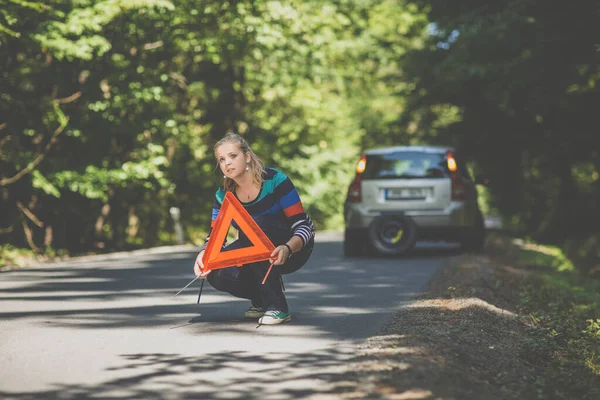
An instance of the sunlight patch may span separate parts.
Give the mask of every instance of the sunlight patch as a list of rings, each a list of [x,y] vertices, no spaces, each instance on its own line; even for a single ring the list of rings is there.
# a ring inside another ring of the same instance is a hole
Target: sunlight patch
[[[315,311],[322,313],[329,314],[369,314],[373,313],[373,310],[368,310],[363,308],[349,307],[315,307]]]
[[[425,353],[424,349],[417,347],[398,347],[394,348],[368,348],[359,350],[357,354],[360,356],[373,355],[373,354],[384,355],[389,355],[404,354],[402,355],[411,354],[423,354]]]
[[[383,361],[379,360],[373,360],[362,362],[357,363],[355,366],[356,370],[362,372],[372,372],[387,371],[398,370],[405,371],[410,369],[411,365],[407,363],[403,362],[395,362],[392,360],[387,359]]]
[[[478,298],[459,298],[455,299],[437,299],[416,301],[407,306],[407,308],[438,308],[456,311],[459,310],[470,307],[482,308],[492,312],[506,316],[517,317],[517,315],[507,310],[499,308],[485,301]]]

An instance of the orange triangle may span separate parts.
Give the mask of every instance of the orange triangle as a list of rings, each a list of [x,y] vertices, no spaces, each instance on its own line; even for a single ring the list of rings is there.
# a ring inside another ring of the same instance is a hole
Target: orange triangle
[[[244,264],[268,260],[275,247],[267,236],[231,192],[226,192],[224,199],[217,217],[208,243],[202,259],[204,266],[203,270],[205,271],[234,266],[240,267]],[[240,229],[248,238],[253,246],[227,251],[222,251],[222,245],[224,242],[231,224],[234,219]]]

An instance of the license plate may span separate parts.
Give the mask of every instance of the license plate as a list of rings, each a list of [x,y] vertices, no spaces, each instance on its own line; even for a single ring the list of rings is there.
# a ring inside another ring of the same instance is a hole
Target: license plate
[[[427,188],[395,188],[393,189],[385,189],[385,198],[389,200],[424,200],[427,196]]]

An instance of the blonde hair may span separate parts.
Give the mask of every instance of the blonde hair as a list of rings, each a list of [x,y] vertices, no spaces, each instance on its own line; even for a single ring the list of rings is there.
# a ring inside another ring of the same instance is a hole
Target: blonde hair
[[[264,164],[256,154],[252,150],[244,138],[238,134],[232,133],[228,133],[215,144],[213,149],[216,157],[216,150],[222,145],[226,143],[234,143],[238,145],[240,149],[244,154],[249,153],[250,155],[250,161],[248,165],[248,171],[251,175],[255,184],[261,186],[264,180],[263,175],[265,172],[265,168]],[[233,179],[225,177],[223,186],[225,191],[231,191],[233,192],[237,185]],[[217,161],[217,168],[219,167],[218,160]]]

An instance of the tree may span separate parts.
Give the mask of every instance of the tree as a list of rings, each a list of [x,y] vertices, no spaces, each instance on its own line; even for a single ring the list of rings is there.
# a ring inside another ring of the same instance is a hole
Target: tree
[[[567,10],[554,3],[531,0],[520,0],[507,3],[462,1],[450,4],[435,0],[414,2],[427,12],[432,23],[428,43],[422,50],[410,52],[404,59],[408,78],[415,86],[409,97],[409,107],[401,122],[407,125],[415,124],[423,136],[434,131],[439,139],[445,139],[463,148],[476,163],[479,170],[490,178],[492,191],[497,205],[509,221],[537,238],[558,243],[568,237],[583,237],[597,231],[591,220],[600,191],[599,169],[600,153],[592,143],[595,135],[594,111],[600,103],[598,84],[600,75],[598,46],[600,42],[597,28],[600,12],[597,1],[584,1]],[[457,118],[447,124],[441,121],[439,109],[457,109]]]

